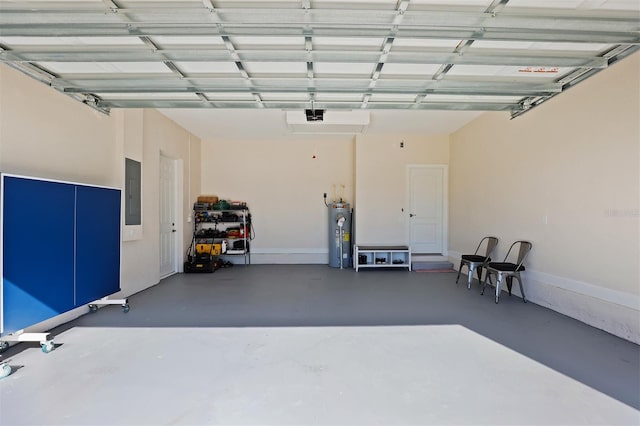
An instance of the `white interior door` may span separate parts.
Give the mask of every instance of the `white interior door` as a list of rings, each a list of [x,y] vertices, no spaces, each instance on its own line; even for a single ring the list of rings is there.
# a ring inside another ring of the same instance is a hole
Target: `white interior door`
[[[447,254],[447,166],[439,165],[420,166],[407,166],[407,175],[408,201],[407,216],[409,240],[412,252],[418,254]]]
[[[159,197],[160,209],[160,276],[165,277],[177,272],[176,247],[177,240],[176,237],[176,191],[177,189],[176,160],[160,155],[160,192]]]

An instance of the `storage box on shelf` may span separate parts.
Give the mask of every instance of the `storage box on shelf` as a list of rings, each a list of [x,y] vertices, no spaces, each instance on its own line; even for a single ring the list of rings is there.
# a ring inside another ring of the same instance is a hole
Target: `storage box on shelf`
[[[411,272],[411,252],[410,247],[402,245],[392,246],[371,246],[355,245],[354,267],[357,272],[361,268],[406,268]]]
[[[219,200],[217,196],[211,195],[202,195],[198,196],[197,201],[199,203],[205,203],[214,204],[218,202]]]

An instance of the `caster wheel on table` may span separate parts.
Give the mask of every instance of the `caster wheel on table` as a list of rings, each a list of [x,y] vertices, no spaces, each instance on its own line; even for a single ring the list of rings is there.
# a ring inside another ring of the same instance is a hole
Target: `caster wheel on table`
[[[98,306],[93,304],[89,304],[88,307],[90,311],[91,313],[92,311],[92,313],[97,311],[98,310]]]
[[[2,363],[0,366],[0,379],[1,379],[10,375],[12,371],[11,367],[6,363]]]
[[[43,353],[48,353],[55,349],[53,342],[54,341],[48,341],[44,343],[41,343],[41,348]]]
[[[130,308],[129,304],[125,304],[123,305],[122,306],[122,311],[125,313],[129,312]]]

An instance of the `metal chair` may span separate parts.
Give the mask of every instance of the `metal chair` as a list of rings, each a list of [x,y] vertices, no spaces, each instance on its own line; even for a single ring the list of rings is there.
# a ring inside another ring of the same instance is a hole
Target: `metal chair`
[[[532,248],[532,243],[525,241],[516,241],[511,245],[503,262],[491,262],[485,265],[486,273],[481,294],[483,294],[488,280],[492,286],[491,275],[496,275],[495,294],[495,304],[499,303],[500,291],[500,284],[506,279],[509,294],[511,297],[512,282],[514,277],[518,280],[524,304],[527,300],[524,291],[522,278],[520,272],[525,270],[524,263]],[[519,244],[517,263],[507,262],[512,249]]]
[[[498,238],[489,236],[483,238],[478,245],[473,255],[469,254],[462,255],[458,273],[456,280],[456,284],[458,284],[462,268],[462,267],[466,265],[468,269],[468,289],[470,289],[473,278],[474,269],[476,272],[477,270],[478,282],[482,284],[482,269],[485,264],[491,261],[491,255],[498,243]],[[486,241],[486,247],[484,256],[478,254],[484,242]]]

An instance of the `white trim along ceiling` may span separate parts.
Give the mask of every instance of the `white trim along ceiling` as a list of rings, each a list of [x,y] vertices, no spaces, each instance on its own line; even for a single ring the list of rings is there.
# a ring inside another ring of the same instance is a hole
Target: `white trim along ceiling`
[[[16,1],[0,0],[0,61],[106,114],[113,108],[274,108],[279,109],[508,111],[514,118],[640,49],[640,2],[636,0],[264,0],[118,0]]]

